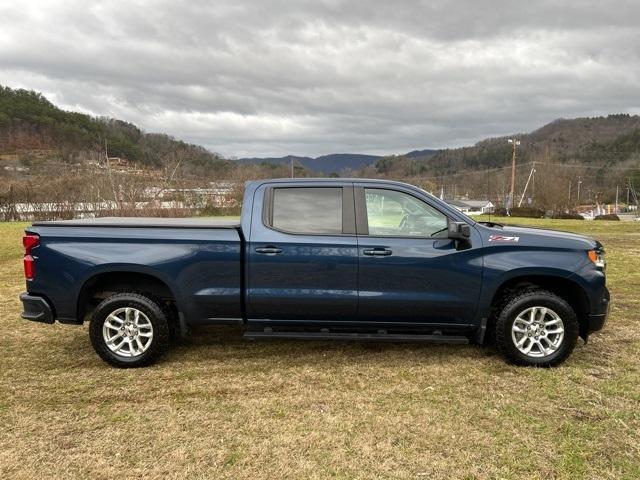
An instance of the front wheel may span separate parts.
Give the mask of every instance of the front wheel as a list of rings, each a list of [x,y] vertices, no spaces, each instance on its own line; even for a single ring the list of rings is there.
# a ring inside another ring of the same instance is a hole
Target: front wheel
[[[124,368],[139,367],[149,365],[165,352],[168,347],[170,334],[169,323],[165,311],[158,302],[144,295],[136,293],[118,293],[107,298],[98,305],[93,314],[89,331],[91,342],[96,352],[105,361],[111,365]]]
[[[544,290],[529,290],[515,294],[507,300],[496,321],[496,345],[499,351],[511,362],[519,365],[548,367],[557,365],[565,361],[572,352],[576,344],[579,332],[578,320],[572,307],[563,299],[551,292]]]

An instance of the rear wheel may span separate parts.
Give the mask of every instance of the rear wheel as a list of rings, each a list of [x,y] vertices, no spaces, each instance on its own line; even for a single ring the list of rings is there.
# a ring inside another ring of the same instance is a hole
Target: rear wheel
[[[550,367],[564,362],[572,352],[576,344],[579,332],[578,320],[574,311],[566,301],[553,293],[545,290],[535,289],[513,294],[506,301],[497,319],[495,327],[496,347],[510,362],[521,365]]]
[[[142,294],[134,293],[118,293],[107,298],[98,305],[94,311],[90,326],[90,339],[95,350],[102,359],[112,365],[119,367],[139,367],[151,364],[168,349],[170,332],[168,319],[165,310],[159,302]]]

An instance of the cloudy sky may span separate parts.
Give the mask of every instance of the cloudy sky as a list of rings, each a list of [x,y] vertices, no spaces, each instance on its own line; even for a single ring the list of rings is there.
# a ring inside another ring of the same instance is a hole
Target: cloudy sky
[[[459,1],[239,1],[34,1],[0,0],[0,84],[37,90],[63,108],[126,119],[149,131],[165,132],[228,156],[318,155],[335,152],[400,153],[416,148],[465,145],[490,136],[529,131],[553,119],[621,112],[640,113],[640,1],[574,0],[552,1],[479,0]]]

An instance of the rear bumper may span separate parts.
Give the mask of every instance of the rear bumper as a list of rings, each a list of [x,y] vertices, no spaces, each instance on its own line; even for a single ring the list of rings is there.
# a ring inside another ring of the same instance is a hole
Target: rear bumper
[[[23,311],[21,315],[22,318],[27,320],[50,324],[54,324],[54,315],[51,307],[45,298],[27,293],[20,294],[20,299],[23,304]]]
[[[610,295],[608,290],[605,286],[603,293],[600,303],[596,311],[591,313],[588,317],[588,329],[587,334],[592,333],[601,330],[604,326],[608,317],[610,305]]]

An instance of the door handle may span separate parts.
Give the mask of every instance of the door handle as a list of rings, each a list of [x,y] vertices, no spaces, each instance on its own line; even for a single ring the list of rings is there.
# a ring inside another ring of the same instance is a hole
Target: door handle
[[[270,255],[274,255],[278,254],[282,252],[281,248],[270,246],[266,246],[268,247],[262,247],[254,249],[256,253]]]
[[[367,249],[363,250],[363,254],[365,255],[372,256],[387,256],[392,255],[392,251],[390,249],[386,248],[373,248],[371,249]]]

